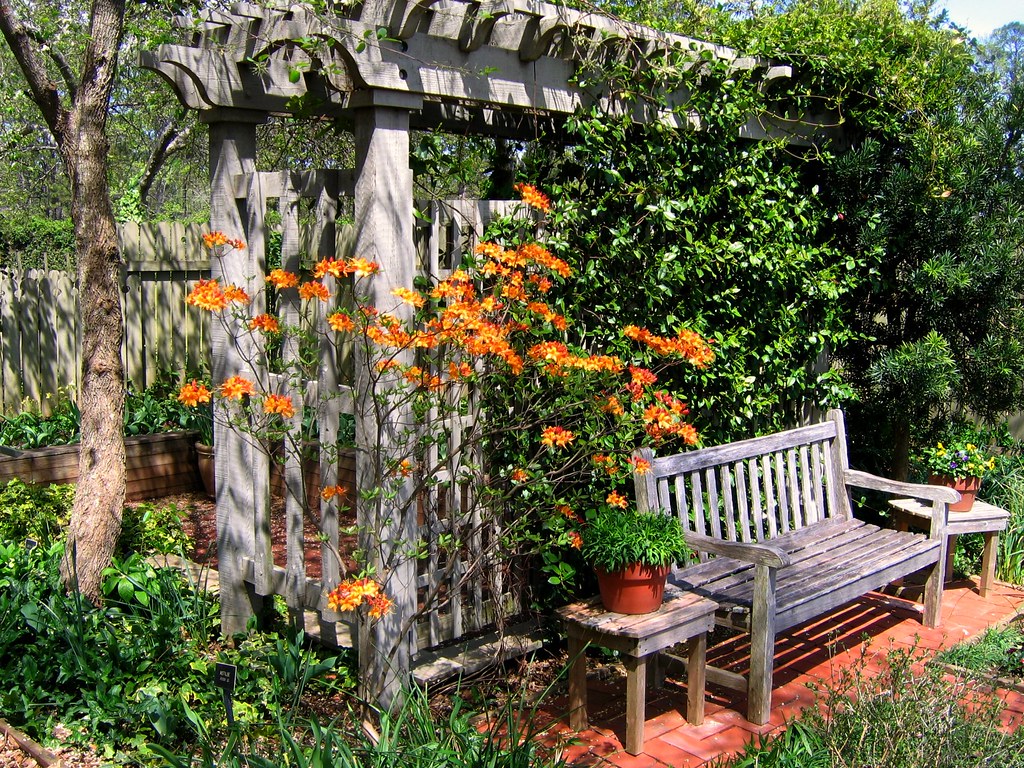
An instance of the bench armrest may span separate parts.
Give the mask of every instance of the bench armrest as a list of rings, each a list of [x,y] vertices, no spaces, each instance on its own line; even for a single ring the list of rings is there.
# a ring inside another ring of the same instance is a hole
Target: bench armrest
[[[920,499],[950,503],[954,503],[960,500],[960,494],[951,488],[943,486],[902,482],[876,476],[865,472],[853,470],[847,470],[845,474],[845,485],[870,489]]]
[[[703,551],[760,565],[779,568],[790,565],[791,559],[789,555],[781,549],[768,543],[743,543],[726,541],[694,533],[687,532],[685,536],[687,544],[699,551]]]

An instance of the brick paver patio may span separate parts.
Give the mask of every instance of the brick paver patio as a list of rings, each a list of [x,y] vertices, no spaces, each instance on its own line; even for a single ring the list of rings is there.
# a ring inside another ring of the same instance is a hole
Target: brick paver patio
[[[573,765],[630,768],[688,768],[740,750],[752,739],[777,729],[815,703],[815,695],[806,683],[831,680],[838,670],[851,667],[863,654],[867,637],[867,658],[859,662],[869,670],[881,663],[890,646],[933,651],[978,635],[986,628],[1007,621],[1024,608],[1024,590],[997,583],[986,599],[980,598],[976,580],[949,584],[944,594],[942,626],[932,630],[922,625],[916,604],[882,594],[872,594],[851,603],[830,615],[797,627],[777,638],[771,721],[762,727],[749,724],[743,717],[747,704],[738,693],[712,687],[707,692],[706,719],[700,727],[686,723],[686,687],[671,675],[663,689],[648,691],[644,752],[633,757],[622,750],[625,731],[625,688],[623,680],[602,681],[592,674],[588,680],[588,710],[591,728],[573,736],[563,715],[550,732],[573,738],[564,755]],[[745,671],[747,649],[743,636],[709,648],[709,663]],[[1024,693],[1002,692],[1005,704],[1003,722],[1014,728],[1024,719]],[[550,701],[544,710],[552,714],[567,703],[563,696]]]

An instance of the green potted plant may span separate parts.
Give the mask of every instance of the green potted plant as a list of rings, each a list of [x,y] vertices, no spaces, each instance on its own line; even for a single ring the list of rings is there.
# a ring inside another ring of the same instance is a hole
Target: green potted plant
[[[595,568],[603,603],[609,611],[631,614],[647,613],[658,609],[662,601],[665,582],[673,563],[684,561],[689,552],[679,520],[670,513],[641,513],[632,508],[604,505],[586,521],[580,532],[582,556]]]
[[[961,493],[961,501],[951,504],[949,508],[952,512],[970,511],[980,487],[983,476],[995,468],[995,458],[966,439],[956,438],[925,448],[920,455],[920,463],[929,474],[928,483],[948,486]]]

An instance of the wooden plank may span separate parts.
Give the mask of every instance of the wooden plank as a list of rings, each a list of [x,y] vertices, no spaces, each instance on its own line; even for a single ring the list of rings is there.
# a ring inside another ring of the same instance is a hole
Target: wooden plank
[[[775,473],[775,492],[774,497],[779,500],[778,517],[782,534],[786,533],[793,529],[790,523],[790,498],[787,492],[783,454],[775,451],[772,455]]]
[[[21,314],[17,299],[18,287],[18,278],[11,272],[0,270],[0,413],[13,412],[20,409],[21,391],[21,379],[19,363],[21,357],[20,332],[18,321]]]
[[[758,457],[764,454],[780,452],[817,440],[825,440],[835,436],[835,425],[831,421],[819,424],[718,446],[715,446],[665,457],[656,457],[652,467],[655,476],[672,476],[716,466],[726,463]]]
[[[764,484],[764,493],[766,505],[766,520],[768,528],[767,534],[769,539],[773,538],[780,533],[778,522],[778,506],[772,476],[772,467],[769,454],[760,457],[761,467],[761,474]]]
[[[813,472],[812,486],[814,490],[814,494],[816,516],[816,520],[824,520],[826,516],[825,488],[822,464],[821,443],[814,443],[811,448],[811,453]]]
[[[21,284],[19,300],[22,319],[21,329],[22,373],[24,398],[39,404],[43,395],[39,365],[41,361],[30,351],[38,349],[41,308],[39,300],[39,292],[40,270],[27,270]]]
[[[647,657],[628,656],[623,660],[626,671],[626,696],[627,702],[625,751],[630,754],[636,755],[643,751],[646,698]]]
[[[811,465],[809,455],[809,447],[805,445],[799,448],[799,456],[798,463],[800,474],[802,506],[804,517],[804,525],[812,524],[817,521],[817,506],[814,492],[811,483]]]
[[[571,631],[568,637],[568,654],[570,661],[569,682],[569,709],[570,727],[577,732],[588,728],[587,705],[586,669],[585,642]]]
[[[686,717],[689,724],[697,727],[703,723],[706,680],[706,663],[707,633],[700,633],[688,641],[687,675],[687,710]]]
[[[726,539],[733,542],[738,541],[738,537],[734,504],[734,488],[727,464],[718,468],[721,485],[721,495],[722,499],[721,512],[725,519],[726,527]],[[711,504],[713,509],[718,510],[719,505],[717,501]]]
[[[787,477],[786,494],[790,501],[792,518],[791,524],[793,529],[799,529],[805,526],[804,510],[800,507],[802,497],[798,475],[797,460],[797,448],[790,448],[785,453],[788,473]]]
[[[735,485],[736,506],[739,512],[739,531],[742,542],[751,542],[755,538],[751,534],[751,524],[745,468],[744,462],[738,462],[733,465],[733,474]]]
[[[709,468],[704,471],[704,481],[707,487],[708,507],[708,515],[711,531],[711,537],[718,539],[724,539],[723,534],[719,499],[714,468]]]
[[[763,503],[760,484],[760,472],[756,459],[749,459],[747,465],[747,472],[750,484],[750,491],[749,495],[753,508],[754,538],[759,541],[767,539],[767,534],[764,515]]]

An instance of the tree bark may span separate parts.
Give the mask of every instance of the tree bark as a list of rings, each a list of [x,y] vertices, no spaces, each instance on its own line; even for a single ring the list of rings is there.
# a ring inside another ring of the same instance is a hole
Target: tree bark
[[[28,81],[32,95],[58,145],[72,188],[72,218],[75,226],[82,333],[82,387],[79,397],[81,420],[80,472],[61,574],[67,588],[76,588],[95,603],[101,599],[102,570],[109,565],[120,531],[126,483],[123,429],[124,381],[121,353],[122,327],[119,282],[120,257],[108,182],[108,146],[106,123],[123,30],[125,0],[94,0],[91,10],[89,37],[83,56],[79,83],[66,83],[66,93],[47,75],[45,48],[40,47],[28,24],[16,14],[10,0],[0,0],[0,28]]]

